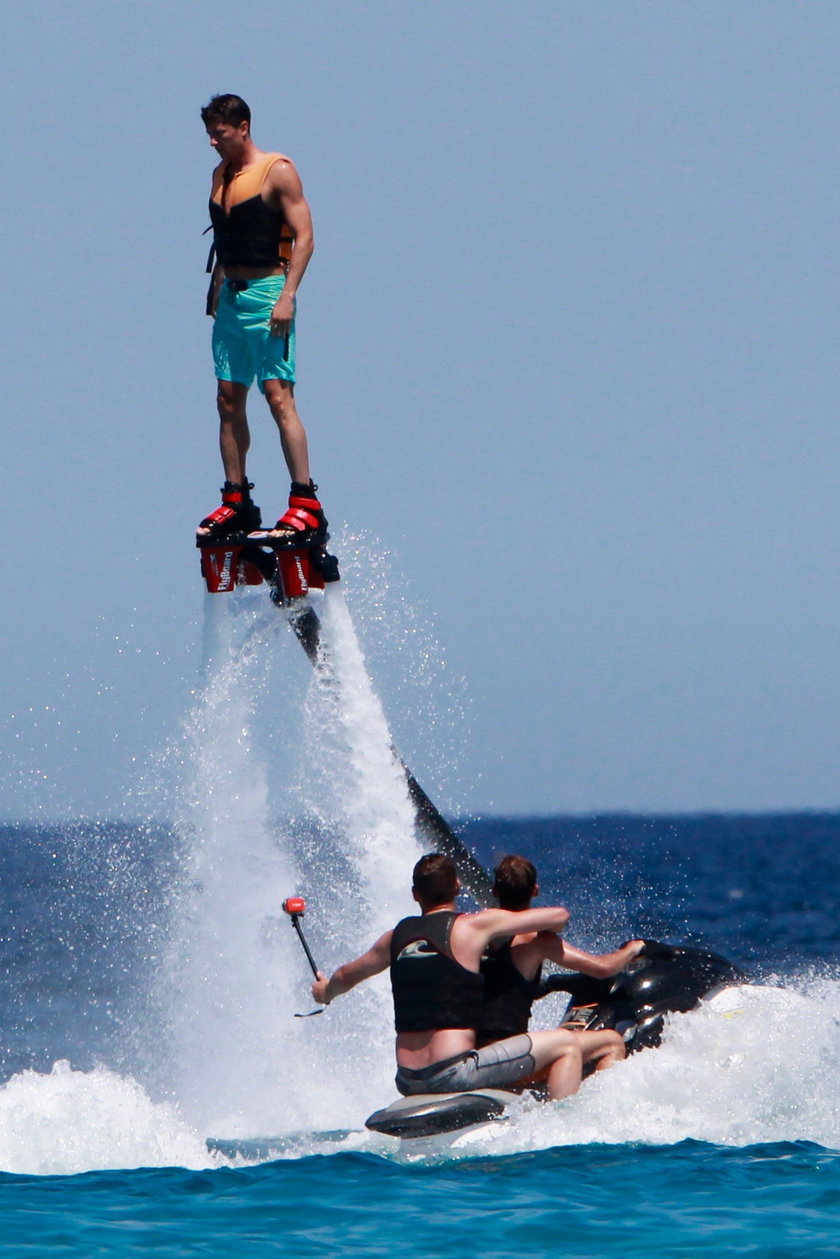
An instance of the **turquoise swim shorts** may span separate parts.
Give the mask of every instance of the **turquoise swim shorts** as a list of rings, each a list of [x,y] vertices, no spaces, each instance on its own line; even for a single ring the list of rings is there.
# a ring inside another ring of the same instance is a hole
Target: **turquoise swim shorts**
[[[250,387],[256,377],[260,390],[264,393],[264,382],[269,379],[295,380],[295,327],[293,322],[288,338],[271,336],[269,325],[271,311],[285,284],[285,275],[274,275],[263,278],[245,281],[224,280],[220,291],[213,328],[212,345],[217,380],[238,382]]]

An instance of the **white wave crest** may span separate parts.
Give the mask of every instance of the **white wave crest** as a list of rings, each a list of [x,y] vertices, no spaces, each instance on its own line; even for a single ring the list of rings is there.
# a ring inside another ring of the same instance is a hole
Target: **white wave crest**
[[[94,1169],[176,1166],[198,1168],[211,1163],[204,1142],[181,1121],[172,1105],[154,1102],[134,1079],[120,1076],[102,1067],[89,1072],[73,1071],[68,1062],[57,1062],[48,1075],[28,1070],[11,1078],[0,1090],[0,1169],[10,1173],[40,1175],[75,1174]]]
[[[840,981],[823,980],[794,988],[744,986],[727,989],[688,1013],[669,1016],[663,1043],[658,1049],[645,1051],[586,1081],[578,1094],[559,1103],[524,1102],[508,1123],[490,1126],[451,1143],[449,1153],[475,1156],[514,1153],[576,1144],[609,1143],[673,1144],[688,1139],[733,1146],[782,1141],[809,1141],[831,1148],[840,1148],[840,1101],[836,1092],[840,1058]],[[405,1142],[399,1156],[412,1158],[443,1153],[442,1145],[412,1148]]]

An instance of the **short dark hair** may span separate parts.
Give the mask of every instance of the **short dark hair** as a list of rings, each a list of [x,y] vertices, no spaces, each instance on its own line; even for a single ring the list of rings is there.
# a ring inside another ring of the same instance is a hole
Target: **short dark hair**
[[[450,858],[439,852],[423,856],[416,864],[413,871],[412,886],[421,902],[429,905],[445,903],[454,899],[458,892],[458,879],[456,866]]]
[[[205,127],[213,120],[218,120],[237,127],[243,122],[247,122],[250,130],[251,113],[247,104],[239,95],[229,94],[217,94],[201,109],[201,117]]]
[[[493,891],[497,898],[501,908],[513,911],[522,910],[528,907],[533,896],[537,881],[536,868],[527,858],[517,855],[509,855],[502,858],[496,866],[494,872],[494,884]]]

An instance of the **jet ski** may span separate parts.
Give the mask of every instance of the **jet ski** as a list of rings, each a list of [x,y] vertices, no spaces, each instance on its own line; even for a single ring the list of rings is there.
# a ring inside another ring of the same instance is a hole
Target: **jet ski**
[[[614,1029],[623,1035],[628,1054],[660,1045],[666,1014],[691,1010],[701,1001],[723,988],[744,982],[746,976],[737,966],[721,956],[698,949],[646,940],[642,952],[619,975],[601,980],[577,973],[552,973],[541,982],[538,997],[559,991],[569,993],[570,1001],[561,1025],[577,1030]],[[368,1117],[366,1127],[375,1132],[408,1140],[458,1132],[508,1119],[510,1107],[523,1099],[521,1094],[495,1089],[479,1089],[469,1092],[450,1094],[424,1094],[401,1098]]]

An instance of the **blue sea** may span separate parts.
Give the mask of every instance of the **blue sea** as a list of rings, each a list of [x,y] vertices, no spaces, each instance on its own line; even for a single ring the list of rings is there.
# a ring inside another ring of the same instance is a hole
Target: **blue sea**
[[[571,939],[597,949],[634,934],[706,945],[741,963],[751,978],[721,1010],[702,1009],[672,1018],[663,1044],[586,1083],[576,1099],[524,1111],[482,1143],[455,1151],[412,1154],[362,1128],[365,1114],[393,1097],[386,994],[349,995],[319,1018],[294,1019],[309,1010],[305,963],[277,903],[307,883],[271,887],[248,968],[265,966],[269,983],[226,964],[225,940],[197,910],[213,881],[196,857],[196,835],[176,825],[86,824],[0,827],[1,932],[0,1255],[317,1256],[699,1255],[802,1256],[840,1253],[840,984],[838,919],[840,815],[490,819],[468,823],[459,831],[486,864],[504,850],[528,853],[541,871],[544,893],[572,909]],[[339,962],[350,944],[316,894],[305,919],[310,944],[325,967]],[[207,1135],[272,1136],[276,1147],[261,1161],[225,1160],[204,1147]],[[253,891],[224,869],[222,880],[234,914],[254,911]],[[319,836],[277,823],[270,841],[281,852],[292,830],[312,860]],[[245,844],[239,854],[261,880],[259,854]],[[253,1014],[274,985],[283,992],[269,1010]]]
[[[312,672],[282,618],[259,593],[207,598],[204,622],[204,674],[180,728],[125,796],[141,820],[0,825],[0,1256],[68,1256],[483,1256],[811,1256],[840,1254],[840,814],[472,819],[456,829],[488,868],[505,852],[522,852],[537,864],[544,899],[570,908],[569,940],[597,952],[635,936],[702,945],[741,965],[748,980],[667,1021],[663,1043],[587,1080],[577,1095],[558,1103],[523,1102],[510,1119],[445,1146],[406,1144],[365,1130],[365,1117],[395,1098],[392,1019],[386,975],[361,986],[313,1018],[308,964],[281,901],[292,894],[306,897],[305,935],[320,967],[327,971],[359,953],[412,908],[410,867],[423,849],[400,763],[340,588],[330,586],[319,608],[326,655]],[[535,1007],[535,1026],[556,1025],[565,1007],[557,994]],[[233,1158],[209,1151],[207,1138],[260,1142]],[[379,625],[390,625],[371,593],[362,603]]]

